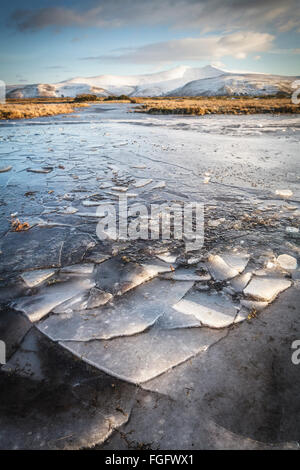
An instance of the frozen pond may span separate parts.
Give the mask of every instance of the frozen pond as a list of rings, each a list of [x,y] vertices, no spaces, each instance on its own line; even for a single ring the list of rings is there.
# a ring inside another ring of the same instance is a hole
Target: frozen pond
[[[27,432],[26,421],[13,424],[8,411],[4,411],[2,424],[8,431],[6,437],[0,436],[0,447],[48,448],[45,442],[55,442],[75,427],[72,412],[81,420],[80,435],[49,447],[81,448],[99,444],[107,448],[128,448],[115,429],[131,432],[129,418],[135,423],[133,442],[151,442],[160,448],[182,448],[181,432],[170,434],[169,428],[185,429],[184,448],[214,448],[223,447],[246,448],[293,447],[300,430],[291,421],[294,412],[287,392],[275,393],[269,381],[277,381],[286,391],[291,383],[296,386],[289,358],[291,341],[300,335],[299,306],[300,202],[299,117],[261,115],[188,117],[148,115],[134,112],[134,105],[104,103],[84,108],[72,115],[0,123],[1,156],[0,171],[0,217],[1,305],[0,332],[7,343],[9,360],[2,370],[4,374],[14,372],[18,379],[10,384],[13,396],[23,379],[38,384],[50,382],[57,359],[59,364],[53,383],[68,383],[74,402],[60,425],[54,419],[52,427],[39,432],[45,418],[42,411],[31,425],[34,430],[24,444],[23,437]],[[118,205],[119,195],[126,196],[129,208],[135,205],[204,203],[204,244],[189,253],[184,250],[184,239],[153,239],[147,240],[99,239],[96,232],[101,205]],[[255,396],[251,420],[246,419],[245,400],[249,393]],[[90,400],[94,392],[99,398],[93,415],[91,403],[82,411],[81,399]],[[273,369],[278,350],[284,359],[280,370],[286,370],[286,376]],[[278,408],[283,410],[281,428],[277,422]],[[35,406],[27,403],[25,394],[23,408]],[[116,387],[118,396],[111,394],[111,387]],[[248,352],[240,354],[246,343]]]

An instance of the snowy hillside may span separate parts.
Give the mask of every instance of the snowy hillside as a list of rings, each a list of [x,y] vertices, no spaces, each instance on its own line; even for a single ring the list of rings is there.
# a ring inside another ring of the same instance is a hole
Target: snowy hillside
[[[207,96],[218,95],[257,95],[274,94],[279,91],[291,92],[291,83],[298,77],[288,77],[264,74],[246,73],[233,73],[210,66],[199,68],[194,68],[187,66],[180,66],[170,70],[151,74],[126,76],[108,75],[101,75],[87,78],[78,77],[54,84],[40,84],[20,86],[7,86],[7,96],[12,98],[49,97],[74,97],[79,94],[90,93],[100,96],[118,95],[125,94],[129,96],[194,96],[203,95]]]
[[[238,74],[226,73],[226,74],[216,77],[192,81],[183,86],[176,89],[168,93],[169,96],[197,96],[202,95],[206,96],[235,95],[271,95],[280,92],[291,93],[291,83],[298,78],[263,74]]]
[[[115,95],[125,94],[135,96],[159,96],[167,93],[176,88],[183,86],[190,81],[210,77],[215,77],[223,74],[223,71],[211,66],[199,68],[194,68],[186,66],[180,66],[170,70],[151,74],[126,76],[106,75],[102,75],[88,78],[82,77],[78,77],[55,84],[51,85],[34,85],[16,86],[8,87],[8,97],[24,97],[53,96],[59,97],[63,95],[73,97],[81,93],[95,93],[100,96]]]

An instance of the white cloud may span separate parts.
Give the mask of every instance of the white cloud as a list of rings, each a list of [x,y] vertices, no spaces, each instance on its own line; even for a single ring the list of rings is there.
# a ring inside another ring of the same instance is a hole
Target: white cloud
[[[43,8],[16,10],[11,18],[12,23],[20,30],[36,31],[48,27],[61,27],[74,26],[88,27],[92,26],[101,27],[117,27],[131,25],[165,25],[184,28],[189,27],[197,28],[204,32],[217,30],[222,31],[230,31],[243,29],[258,30],[263,26],[272,26],[281,31],[287,31],[294,28],[299,30],[300,24],[299,0],[239,0],[114,0],[106,1],[94,0],[91,8],[84,8],[84,1],[81,7],[68,8],[63,6],[56,6]]]
[[[250,53],[255,53],[270,50],[274,36],[266,33],[246,32],[239,32],[221,36],[214,35],[212,36],[193,38],[187,38],[150,44],[134,49],[125,49],[110,55],[83,58],[84,60],[119,61],[130,63],[170,63],[180,61],[218,60],[226,56],[232,56],[239,59],[244,59]]]

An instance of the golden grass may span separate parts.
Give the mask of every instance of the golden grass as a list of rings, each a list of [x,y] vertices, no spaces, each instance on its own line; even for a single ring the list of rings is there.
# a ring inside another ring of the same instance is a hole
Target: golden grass
[[[266,97],[262,98],[242,97],[233,98],[229,97],[217,97],[177,98],[171,98],[146,98],[141,99],[137,98],[134,100],[141,105],[134,110],[138,112],[143,112],[151,114],[173,114],[194,115],[217,114],[258,114],[262,113],[281,114],[285,113],[300,114],[300,106],[293,104],[289,98]]]
[[[300,114],[300,106],[291,103],[290,98],[268,97],[257,98],[249,97],[182,97],[163,97],[159,98],[141,97],[131,97],[126,100],[112,99],[106,102],[105,97],[98,97],[97,101],[79,102],[75,102],[75,98],[50,98],[10,99],[4,104],[0,104],[0,119],[14,119],[31,118],[61,114],[68,114],[74,112],[77,107],[82,107],[98,103],[108,104],[115,103],[134,103],[139,105],[133,111],[152,114],[170,114],[193,115],[220,114],[257,114],[261,113],[282,114]]]
[[[68,114],[74,112],[76,107],[89,106],[85,103],[79,103],[73,104],[67,102],[63,103],[31,102],[23,102],[11,102],[3,104],[0,104],[0,119],[4,120],[7,119],[23,119],[40,117],[45,116],[50,116],[60,114]]]

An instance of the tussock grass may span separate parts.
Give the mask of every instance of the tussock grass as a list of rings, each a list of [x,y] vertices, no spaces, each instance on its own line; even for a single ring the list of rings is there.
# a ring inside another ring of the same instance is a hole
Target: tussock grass
[[[171,98],[136,98],[136,102],[141,104],[134,110],[137,112],[142,112],[150,114],[170,114],[193,115],[220,114],[263,114],[267,113],[274,114],[283,114],[287,113],[300,114],[300,106],[292,103],[290,98],[266,97],[262,98],[244,97],[239,97],[235,98],[229,97],[207,97],[185,98]]]
[[[60,114],[67,114],[71,113],[75,111],[75,107],[88,106],[84,103],[63,103],[31,102],[21,101],[23,102],[9,102],[4,104],[0,104],[0,120],[13,119],[21,119],[41,117],[46,116],[50,116]]]
[[[146,97],[129,97],[122,95],[119,97],[99,97],[94,101],[89,98],[93,95],[87,95],[88,99],[85,100],[85,95],[79,98],[50,98],[10,99],[4,104],[0,104],[0,119],[14,119],[31,118],[61,114],[68,114],[74,112],[77,107],[89,106],[89,104],[111,102],[109,103],[120,102],[137,104],[133,111],[151,114],[171,114],[190,115],[223,114],[234,114],[238,115],[243,114],[300,114],[300,105],[294,105],[289,97],[219,97],[160,97],[156,98]]]

